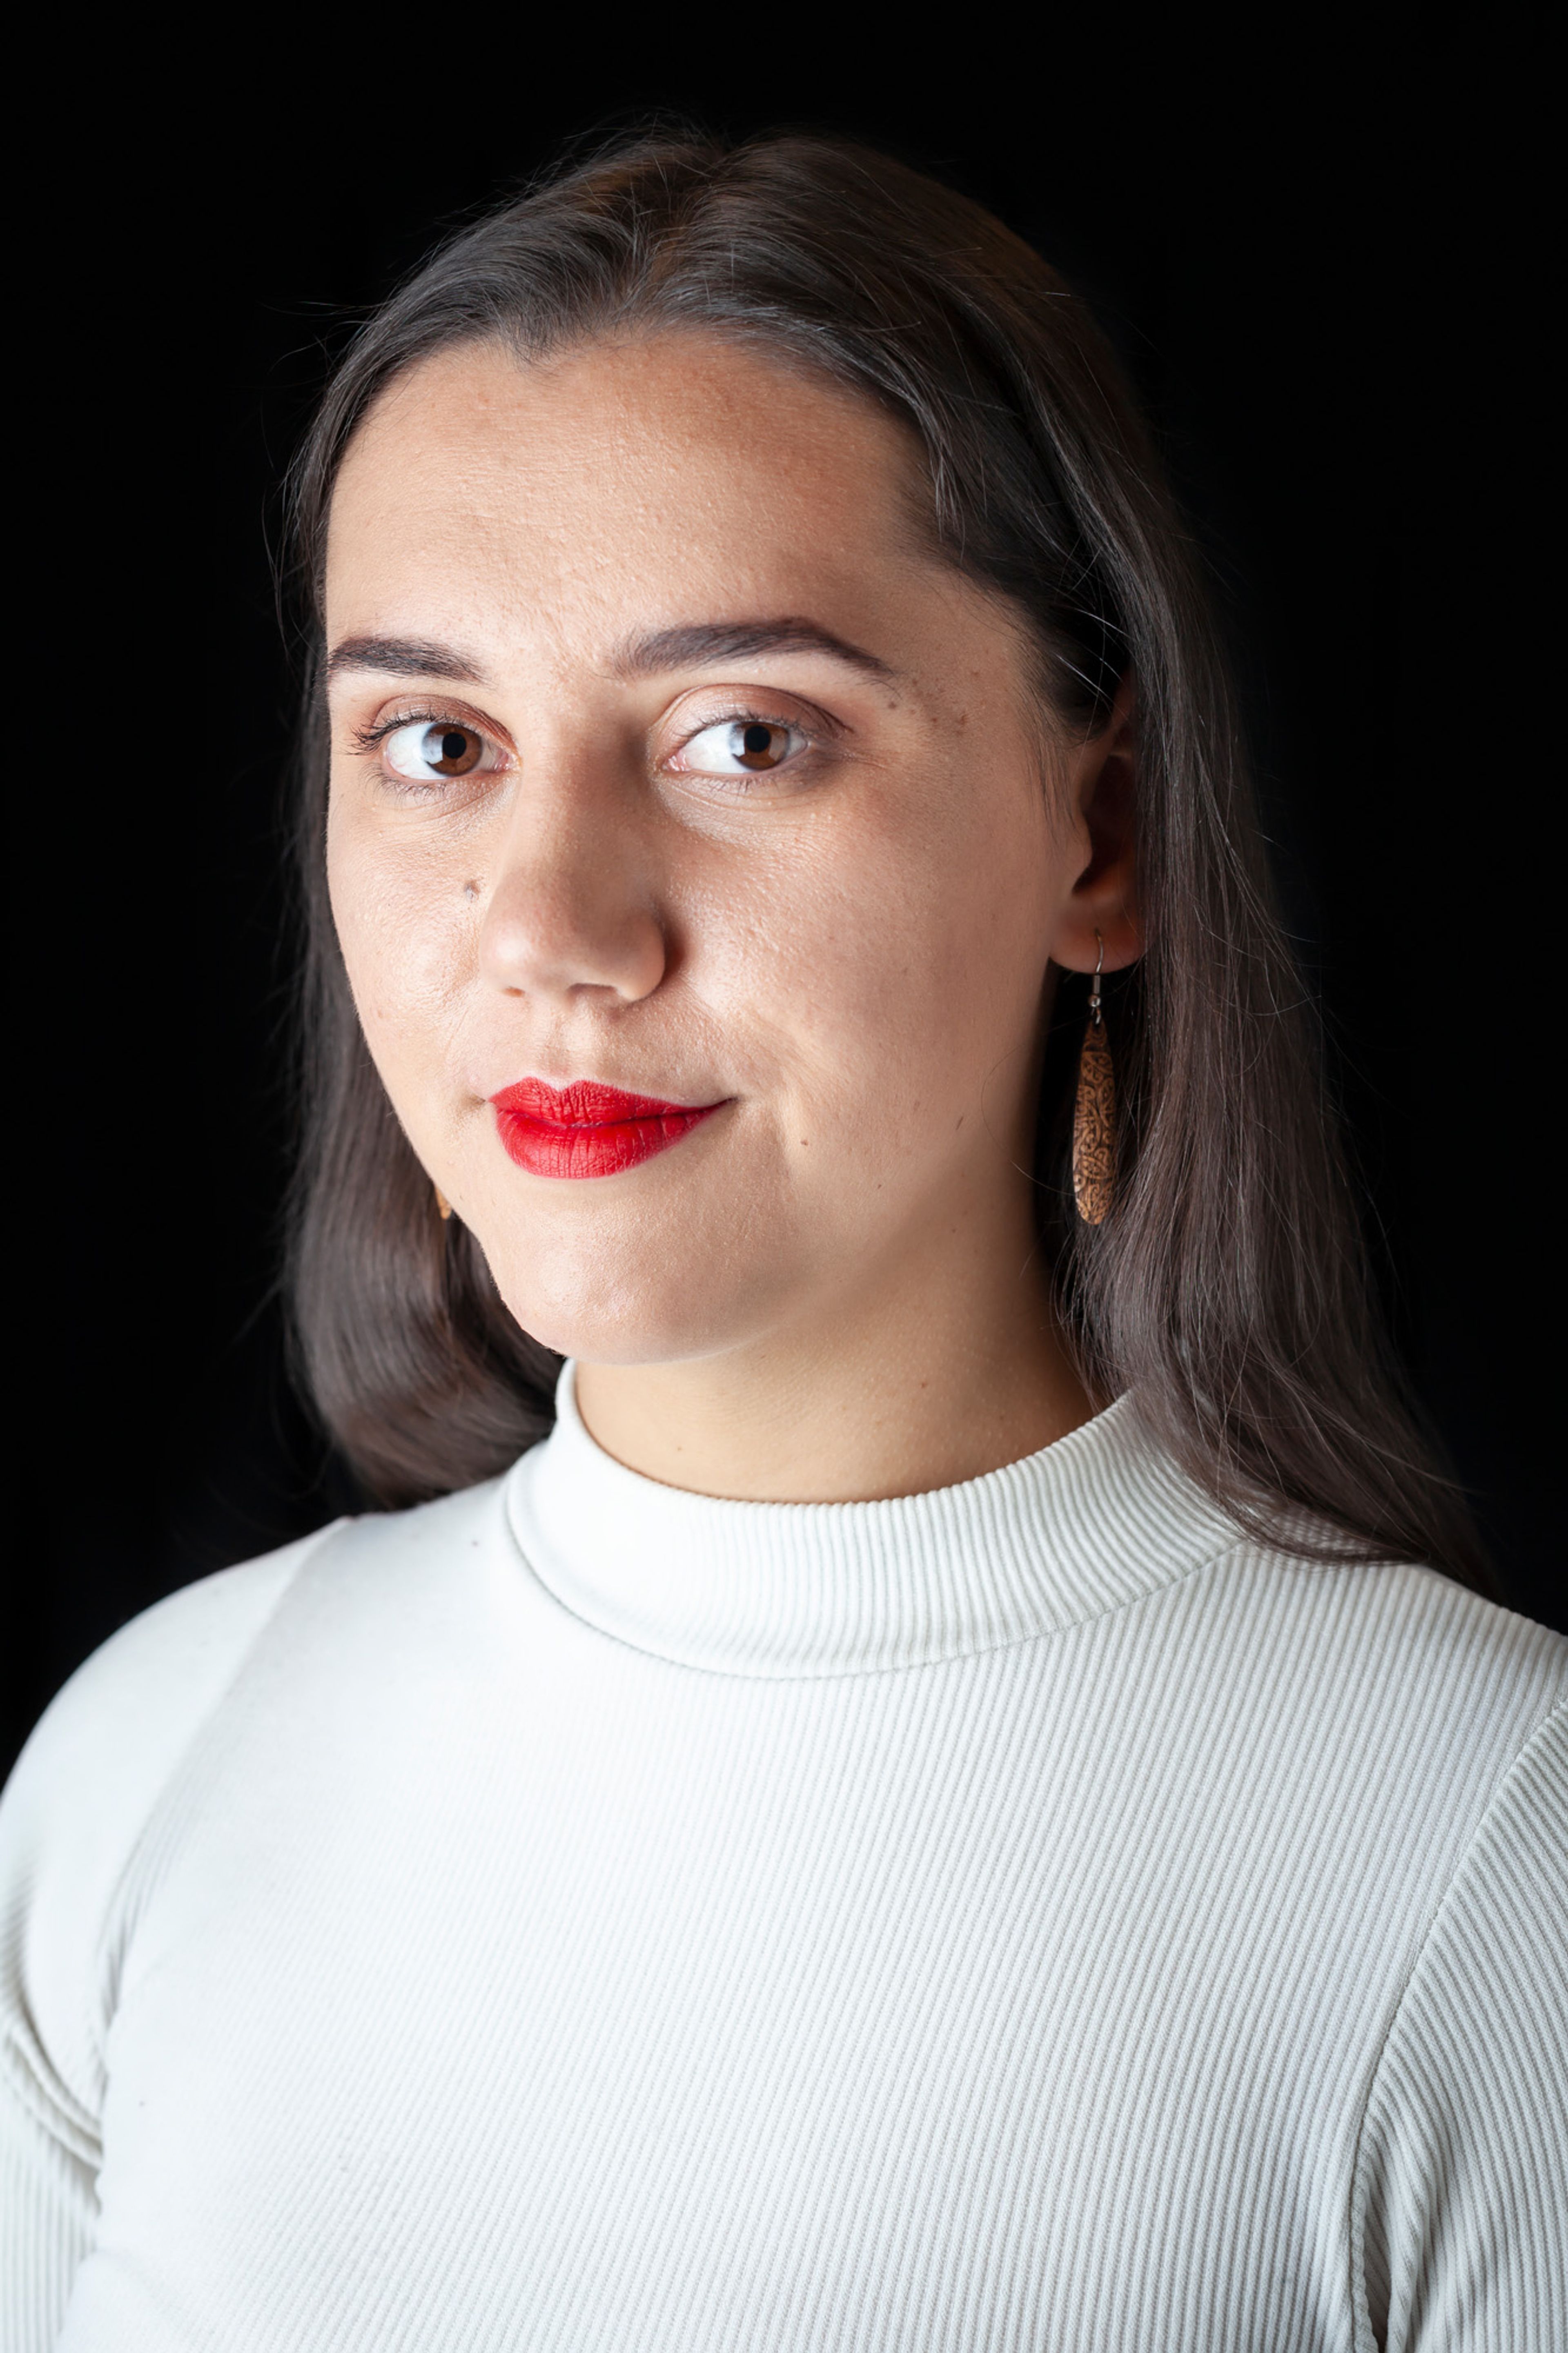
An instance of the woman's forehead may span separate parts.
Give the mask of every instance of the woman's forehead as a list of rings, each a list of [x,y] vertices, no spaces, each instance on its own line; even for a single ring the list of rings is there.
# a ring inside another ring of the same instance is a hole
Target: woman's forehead
[[[367,504],[374,512],[431,494],[477,506],[500,502],[544,514],[556,511],[614,526],[647,513],[668,524],[700,525],[704,508],[752,500],[768,508],[850,507],[861,521],[906,491],[916,437],[879,406],[825,377],[720,337],[691,332],[592,343],[542,360],[525,360],[496,343],[468,344],[436,354],[404,374],[376,401],[349,445],[333,497],[334,520],[346,504]]]
[[[851,638],[870,611],[927,587],[950,597],[960,584],[910,527],[913,435],[868,400],[721,339],[683,334],[589,346],[543,362],[525,362],[496,345],[468,345],[436,355],[394,385],[368,416],[346,454],[333,500],[326,557],[330,634],[385,627],[384,607],[437,601],[471,629],[486,612],[507,627],[571,627],[574,616],[619,638],[659,616],[811,612]]]

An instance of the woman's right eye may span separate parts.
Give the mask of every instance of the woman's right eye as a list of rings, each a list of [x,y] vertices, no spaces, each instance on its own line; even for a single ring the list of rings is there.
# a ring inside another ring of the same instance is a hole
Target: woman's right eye
[[[387,767],[397,776],[407,781],[428,784],[459,778],[500,765],[500,754],[477,729],[458,722],[418,720],[397,727],[382,740],[382,756]]]

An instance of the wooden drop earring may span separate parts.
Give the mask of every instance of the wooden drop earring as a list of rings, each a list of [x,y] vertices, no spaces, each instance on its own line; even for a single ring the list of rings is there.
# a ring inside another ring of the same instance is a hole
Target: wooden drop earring
[[[1100,977],[1103,965],[1103,939],[1097,929],[1098,952],[1079,1068],[1072,1137],[1072,1178],[1077,1214],[1086,1224],[1098,1225],[1104,1221],[1112,1204],[1115,1176],[1116,1108],[1113,1070],[1101,1008]]]

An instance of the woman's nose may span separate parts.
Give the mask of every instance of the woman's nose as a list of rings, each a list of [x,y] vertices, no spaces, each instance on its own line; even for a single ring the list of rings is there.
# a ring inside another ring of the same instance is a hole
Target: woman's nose
[[[558,998],[597,989],[626,1004],[646,997],[658,987],[667,968],[667,941],[648,843],[625,795],[605,779],[592,783],[558,776],[536,790],[524,782],[512,805],[499,861],[490,872],[480,939],[481,970],[492,984],[510,993]]]

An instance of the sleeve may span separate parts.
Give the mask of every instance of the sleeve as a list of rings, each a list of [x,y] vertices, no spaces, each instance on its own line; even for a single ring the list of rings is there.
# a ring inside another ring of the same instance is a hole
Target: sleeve
[[[109,1935],[120,1893],[158,1799],[307,1556],[329,1530],[282,1551],[203,1579],[143,1611],[100,1647],[60,1690],[33,1732],[0,1799],[0,2344],[7,2353],[43,2353],[58,2340],[76,2271],[94,2241],[106,2035],[113,2010],[114,1967]]]
[[[1568,1704],[1541,1725],[1498,1791],[1436,1916],[1380,2059],[1362,2136],[1353,2218],[1364,2318],[1376,2343],[1395,2353],[1522,2353],[1529,2348],[1568,2348]]]

